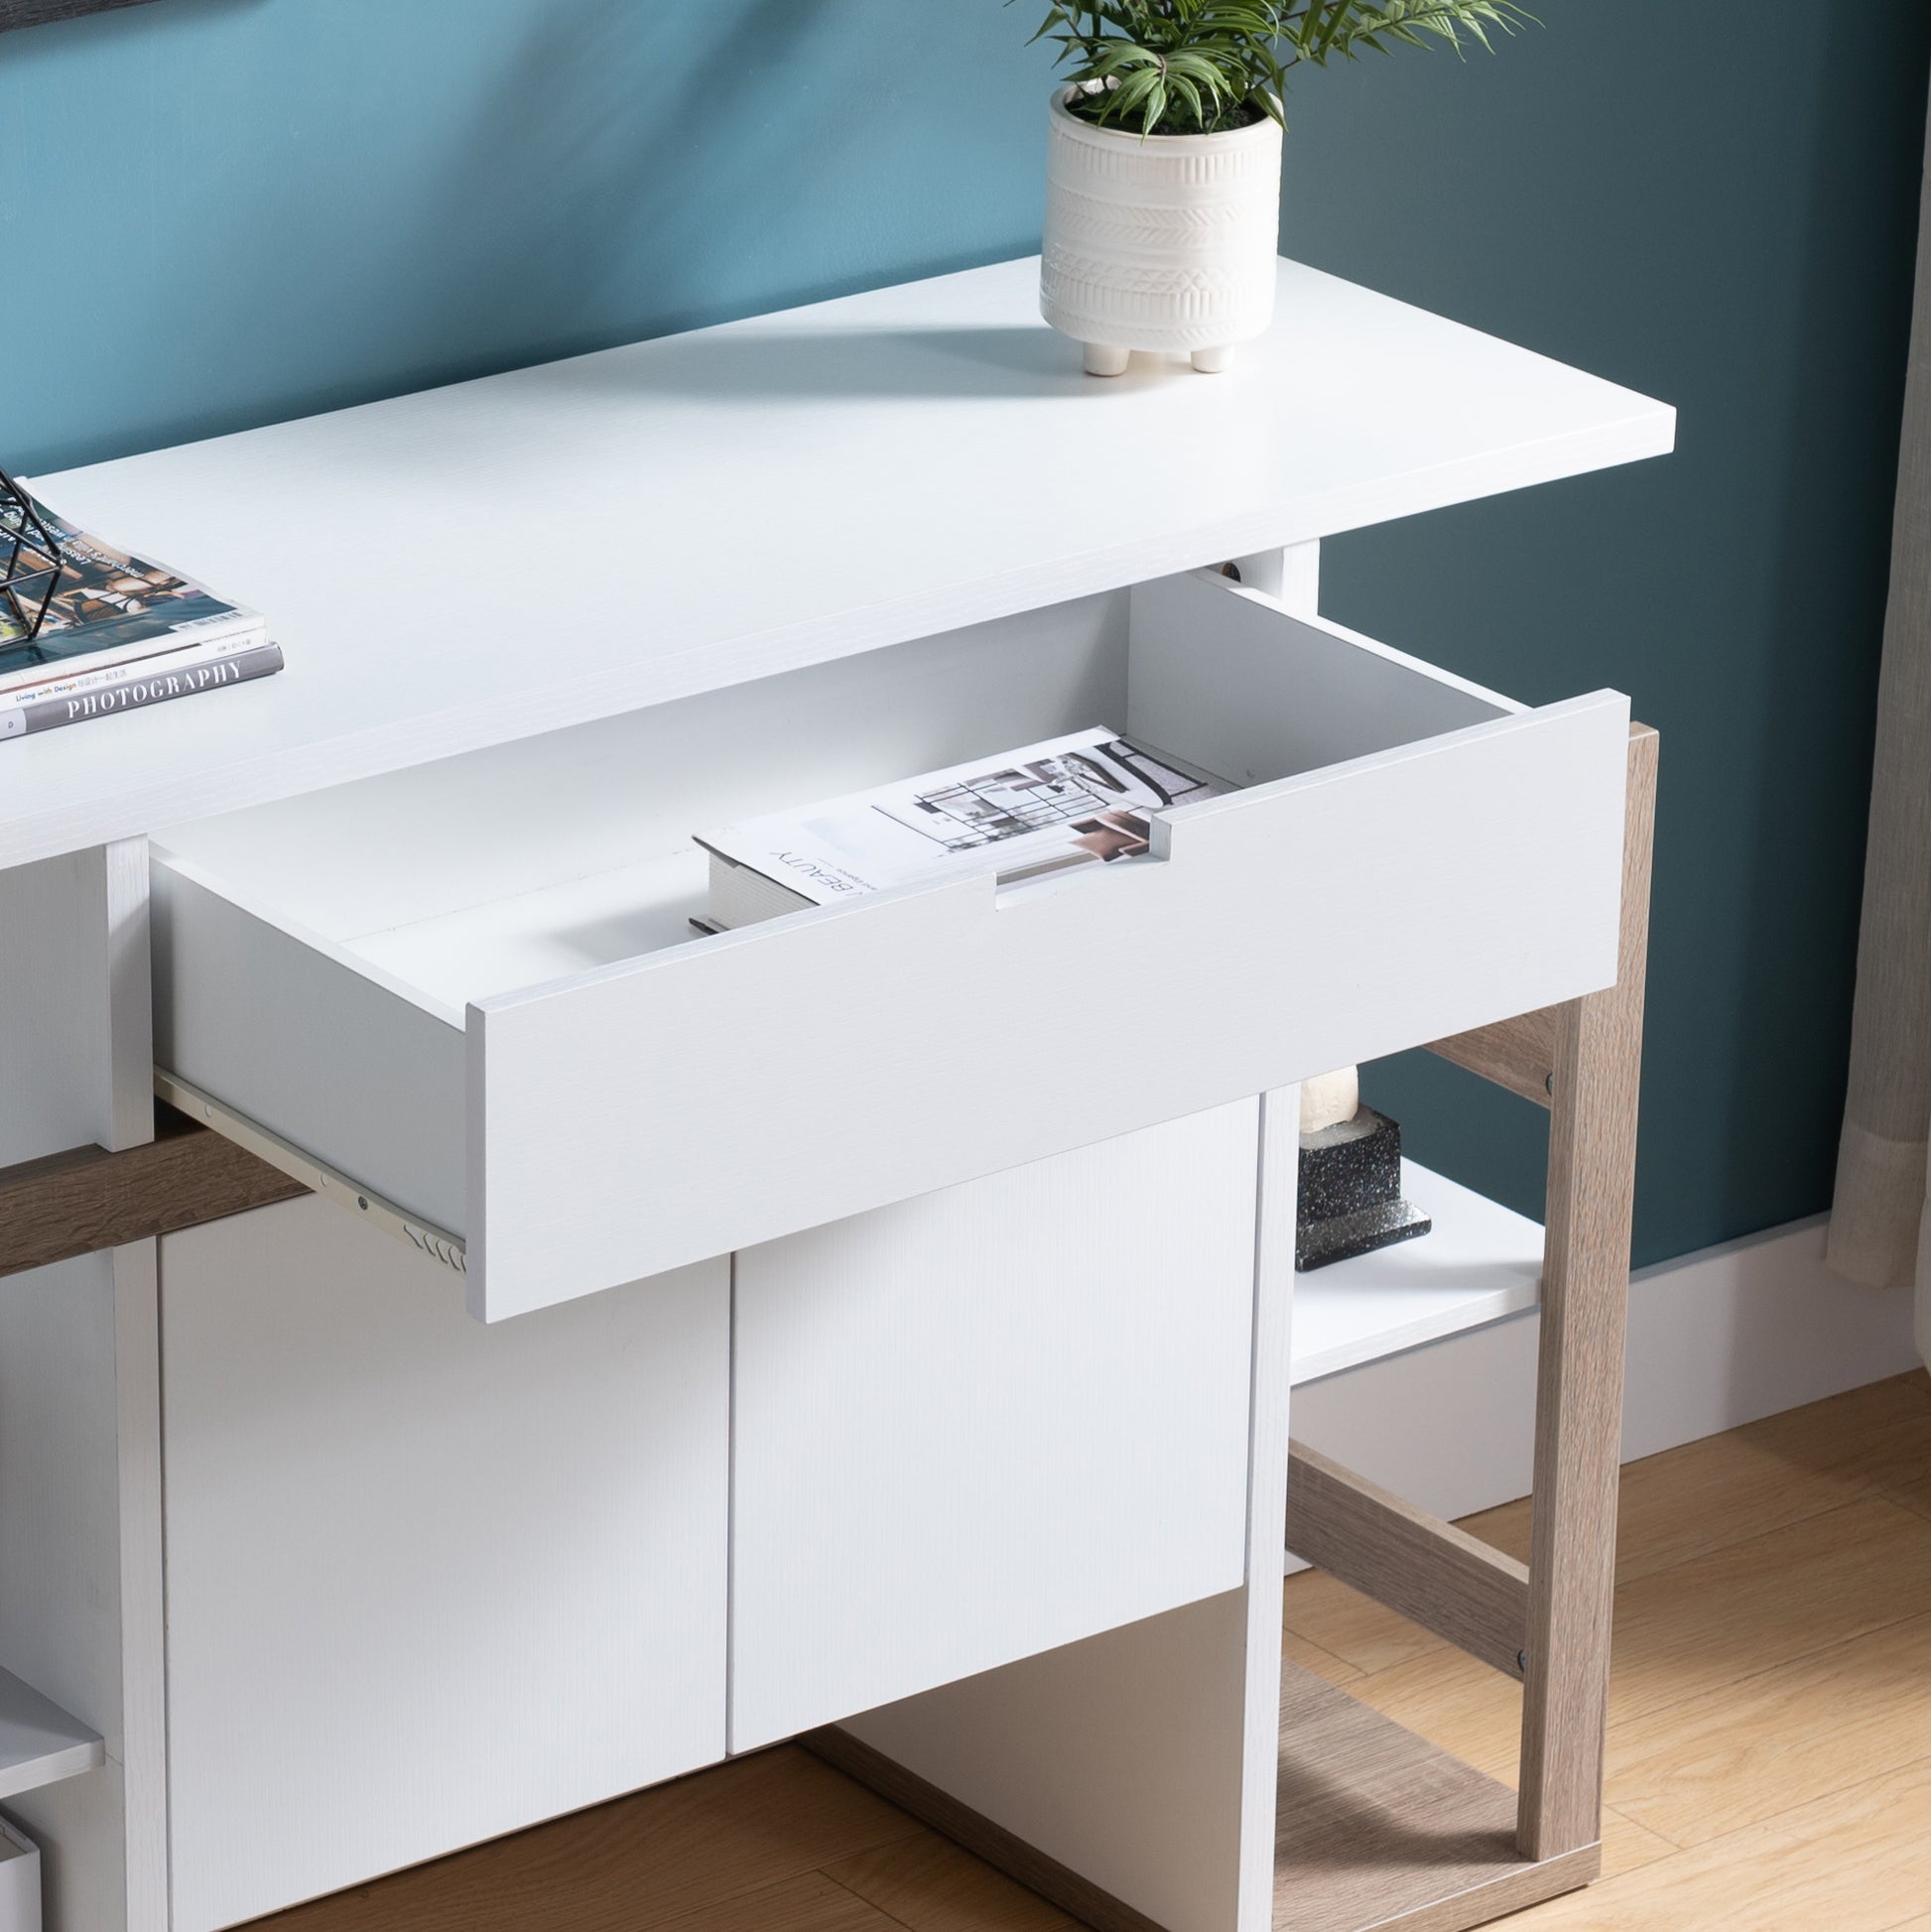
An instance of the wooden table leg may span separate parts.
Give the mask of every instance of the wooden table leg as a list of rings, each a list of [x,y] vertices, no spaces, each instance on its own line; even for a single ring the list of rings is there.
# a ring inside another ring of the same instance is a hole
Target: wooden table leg
[[[1523,1857],[1545,1861],[1599,1839],[1614,1568],[1614,1536],[1657,741],[1654,731],[1636,725],[1631,738],[1617,984],[1557,1009],[1545,1261],[1538,1374],[1533,1512],[1518,1829]]]

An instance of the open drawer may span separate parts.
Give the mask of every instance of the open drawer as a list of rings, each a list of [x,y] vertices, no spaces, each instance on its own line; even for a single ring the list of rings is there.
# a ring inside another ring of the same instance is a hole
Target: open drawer
[[[158,1064],[219,1125],[322,1164],[364,1213],[391,1212],[467,1274],[473,1312],[493,1320],[756,1243],[1603,987],[1614,978],[1627,701],[1609,692],[1531,710],[1205,572],[1008,618],[171,832],[156,841],[154,876]],[[1111,724],[1246,787],[1166,816],[1150,858],[1002,892],[984,875],[899,890],[709,938],[693,932],[708,873],[692,832],[1096,723]]]

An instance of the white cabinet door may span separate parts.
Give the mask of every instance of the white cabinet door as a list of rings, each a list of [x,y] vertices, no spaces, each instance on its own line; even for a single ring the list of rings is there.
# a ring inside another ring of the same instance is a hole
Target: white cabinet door
[[[731,1748],[742,1749],[1232,1588],[1242,1582],[1254,1268],[1257,1103],[1249,1099],[747,1250],[736,1257]],[[1131,1019],[1121,1027],[1117,1079],[1130,1085],[1135,1054]],[[1052,1091],[1015,1090],[1013,1109],[1052,1108]],[[1108,996],[1133,1013],[1131,979]]]
[[[724,1750],[729,1266],[720,1259],[493,1328],[467,1318],[459,1281],[320,1201],[283,1205],[165,1238],[162,1252],[173,1932],[207,1932],[716,1760]]]

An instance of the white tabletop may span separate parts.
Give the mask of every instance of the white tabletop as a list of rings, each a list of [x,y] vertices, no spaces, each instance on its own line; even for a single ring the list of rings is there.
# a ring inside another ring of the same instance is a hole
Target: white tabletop
[[[916,283],[38,479],[34,488],[64,516],[266,612],[289,669],[254,686],[0,745],[0,867],[1197,566],[1667,451],[1675,414],[1662,404],[1326,275],[1284,261],[1275,325],[1224,377],[1141,358],[1123,379],[1086,378],[1077,348],[1038,322],[1035,259]]]

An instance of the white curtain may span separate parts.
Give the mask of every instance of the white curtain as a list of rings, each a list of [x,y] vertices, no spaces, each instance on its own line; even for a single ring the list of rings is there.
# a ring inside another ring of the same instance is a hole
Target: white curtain
[[[1931,130],[1927,130],[1927,166],[1896,497],[1849,1086],[1828,1250],[1831,1268],[1853,1280],[1879,1286],[1916,1286],[1917,1345],[1931,1362]]]

